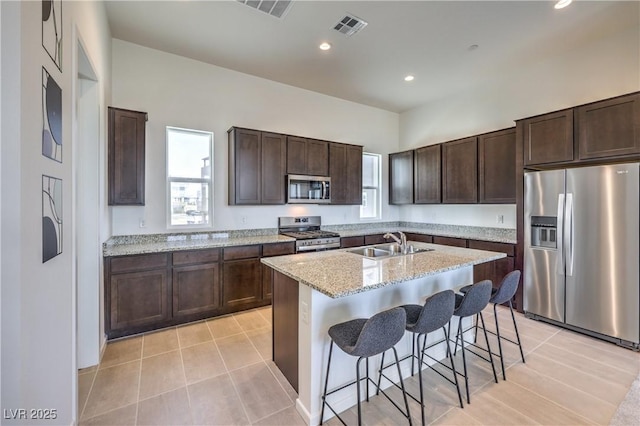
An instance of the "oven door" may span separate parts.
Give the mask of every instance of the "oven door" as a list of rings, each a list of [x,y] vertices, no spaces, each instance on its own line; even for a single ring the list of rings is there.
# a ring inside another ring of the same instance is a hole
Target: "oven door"
[[[331,203],[330,190],[330,177],[299,175],[287,175],[287,203],[325,204]]]

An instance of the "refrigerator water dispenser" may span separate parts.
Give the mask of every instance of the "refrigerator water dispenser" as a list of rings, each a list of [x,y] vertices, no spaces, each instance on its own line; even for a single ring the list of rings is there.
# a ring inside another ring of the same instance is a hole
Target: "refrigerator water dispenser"
[[[531,247],[553,248],[553,249],[557,248],[557,217],[547,216],[531,216]]]

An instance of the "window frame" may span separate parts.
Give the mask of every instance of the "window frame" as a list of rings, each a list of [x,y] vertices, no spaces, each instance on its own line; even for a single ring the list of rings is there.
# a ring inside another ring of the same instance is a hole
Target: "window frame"
[[[165,164],[166,186],[165,208],[166,214],[166,226],[168,230],[184,230],[213,228],[213,210],[214,166],[214,133],[209,131],[185,128],[174,126],[166,126],[165,133],[165,154],[166,160]],[[169,135],[171,131],[181,132],[185,133],[206,135],[209,136],[209,153],[210,175],[208,179],[202,178],[175,177],[169,176]],[[196,224],[172,224],[172,204],[171,187],[172,183],[195,183],[208,185],[208,197],[207,201],[208,213],[208,223]]]
[[[376,214],[375,217],[362,217],[362,210],[363,204],[361,204],[359,214],[359,219],[362,221],[371,221],[380,220],[382,216],[382,155],[377,153],[369,152],[363,152],[363,162],[365,156],[375,156],[377,159],[377,164],[378,168],[377,173],[378,179],[377,186],[369,186],[365,185],[364,175],[362,181],[363,202],[364,204],[365,196],[364,189],[372,189],[377,191],[377,197],[375,209]],[[364,172],[364,164],[363,166],[363,174]]]

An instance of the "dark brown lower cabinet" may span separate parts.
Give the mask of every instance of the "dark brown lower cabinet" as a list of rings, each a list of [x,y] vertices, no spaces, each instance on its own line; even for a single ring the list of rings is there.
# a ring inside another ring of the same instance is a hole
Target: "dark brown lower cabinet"
[[[429,235],[412,233],[406,233],[407,239],[408,241],[412,241],[429,243],[433,243],[433,236]]]
[[[178,267],[174,267],[173,272],[173,303],[172,312],[174,318],[188,315],[206,313],[212,313],[217,309],[221,307],[220,298],[220,268],[218,263],[209,264]]]
[[[167,269],[123,273],[111,275],[109,284],[110,290],[110,317],[109,322],[111,330],[118,330],[152,324],[169,318],[169,275]]]
[[[242,260],[223,262],[223,304],[226,306],[235,306],[259,302],[262,298],[262,269],[260,260],[258,258]]]
[[[474,282],[476,282],[487,279],[492,281],[494,287],[499,286],[503,278],[510,272],[514,270],[515,266],[515,246],[511,244],[471,240],[469,242],[469,248],[476,249],[503,252],[507,255],[507,257],[474,266]],[[521,300],[514,296],[513,305],[515,310],[518,308],[516,300]],[[520,285],[517,292],[521,293],[523,291]]]
[[[272,270],[274,279],[273,296],[273,326],[272,331],[273,343],[272,348],[273,354],[273,360],[297,393],[298,391],[298,323],[299,283],[295,280],[281,273]]]
[[[279,243],[263,245],[262,257],[269,257],[281,255],[295,254],[295,242],[287,242],[285,243]],[[262,296],[263,300],[270,300],[272,296],[273,276],[271,268],[263,264],[262,265]]]
[[[433,244],[437,244],[460,247],[467,247],[467,240],[465,239],[458,238],[452,237],[434,236],[433,239]]]
[[[388,242],[390,242],[383,237],[384,234],[374,234],[370,235],[366,235],[364,238],[364,245],[380,244]]]

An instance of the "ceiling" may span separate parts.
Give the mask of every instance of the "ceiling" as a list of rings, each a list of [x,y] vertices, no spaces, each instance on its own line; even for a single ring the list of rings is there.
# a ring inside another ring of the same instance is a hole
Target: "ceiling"
[[[554,10],[552,1],[295,1],[283,19],[274,17],[233,0],[203,1],[105,1],[112,34],[115,38],[320,93],[394,112],[402,112],[480,85],[493,84],[520,72],[532,63],[546,60],[631,26],[640,27],[640,1],[576,1],[564,10]],[[349,38],[332,28],[346,14],[352,14],[368,22],[364,29]],[[322,52],[318,47],[323,40],[332,43],[332,49]],[[416,76],[413,82],[403,81],[407,73]]]

